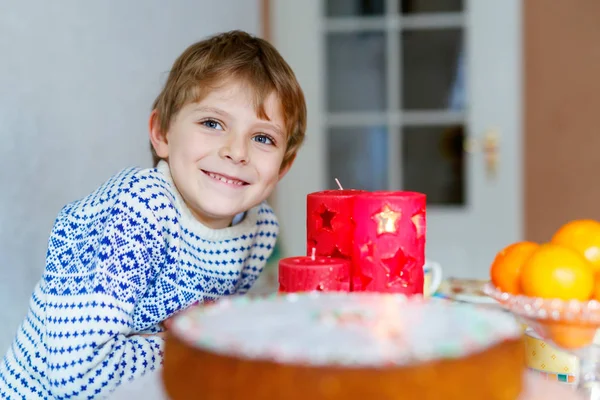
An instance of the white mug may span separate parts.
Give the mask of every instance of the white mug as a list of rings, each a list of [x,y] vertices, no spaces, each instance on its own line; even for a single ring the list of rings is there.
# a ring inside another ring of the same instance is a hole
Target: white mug
[[[424,273],[424,281],[423,296],[428,297],[435,293],[441,285],[442,281],[442,271],[441,266],[439,263],[428,260],[427,259],[423,267]]]

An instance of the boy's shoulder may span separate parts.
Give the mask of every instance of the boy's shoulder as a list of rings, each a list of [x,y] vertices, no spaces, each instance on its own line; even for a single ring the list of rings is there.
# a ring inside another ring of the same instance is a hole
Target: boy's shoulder
[[[95,190],[87,196],[66,206],[70,208],[93,210],[100,208],[113,208],[117,206],[136,209],[144,208],[155,211],[174,207],[175,198],[170,185],[161,172],[155,168],[130,167],[120,170],[103,183]]]

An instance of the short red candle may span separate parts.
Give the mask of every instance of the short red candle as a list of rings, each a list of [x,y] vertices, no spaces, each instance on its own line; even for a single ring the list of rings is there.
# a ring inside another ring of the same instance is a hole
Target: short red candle
[[[279,261],[279,292],[289,293],[294,292],[327,291],[349,291],[350,287],[349,281],[350,267],[350,261],[344,259],[340,259],[328,257],[318,257],[301,256],[285,258]]]
[[[350,260],[352,256],[352,245],[354,225],[353,221],[354,197],[366,191],[358,190],[329,190],[312,193],[307,196],[307,255],[311,255],[314,247],[317,256],[328,256]]]
[[[399,293],[410,295],[423,293],[424,276],[423,267],[425,260],[426,216],[426,197],[423,193],[379,191],[355,196],[353,218],[355,222],[351,279],[351,291],[369,291]]]

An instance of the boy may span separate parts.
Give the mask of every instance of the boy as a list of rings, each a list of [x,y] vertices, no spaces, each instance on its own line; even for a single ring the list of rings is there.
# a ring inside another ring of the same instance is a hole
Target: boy
[[[267,42],[236,30],[191,45],[175,62],[165,85],[154,104],[149,123],[149,133],[156,168],[125,170],[115,175],[89,196],[63,207],[51,232],[43,277],[34,290],[29,311],[0,367],[0,398],[32,399],[104,398],[122,383],[136,378],[161,365],[163,338],[161,323],[177,312],[192,304],[247,291],[258,277],[275,244],[278,228],[276,217],[265,201],[290,167],[303,140],[306,122],[306,108],[303,94],[292,71],[276,50]]]

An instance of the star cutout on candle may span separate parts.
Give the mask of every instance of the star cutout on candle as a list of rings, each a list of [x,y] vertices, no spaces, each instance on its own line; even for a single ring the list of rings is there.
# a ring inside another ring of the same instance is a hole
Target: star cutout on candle
[[[423,213],[419,213],[412,216],[411,221],[415,227],[416,232],[416,236],[417,238],[421,238],[425,233],[426,226],[425,225],[425,216]]]
[[[407,287],[411,283],[409,274],[407,268],[411,263],[411,258],[407,257],[400,247],[391,257],[383,258],[381,260],[386,270],[386,274],[388,278],[388,287],[397,286]]]
[[[321,219],[321,226],[322,228],[332,230],[332,220],[335,216],[337,213],[329,210],[328,208],[323,205],[320,211],[319,210],[319,215]]]
[[[333,251],[330,256],[330,257],[335,258],[341,258],[345,259],[349,256],[341,252],[337,246],[335,246]]]
[[[371,242],[367,242],[360,248],[361,258],[370,259],[372,260],[373,258],[375,247],[373,243]]]
[[[373,280],[372,275],[366,275],[367,271],[365,270],[363,265],[363,267],[353,268],[352,277],[352,290],[357,291],[364,291],[370,284]],[[372,264],[375,250],[375,245],[369,241],[361,246],[359,249],[359,259],[356,264]]]
[[[384,233],[397,233],[397,221],[401,218],[402,212],[391,209],[389,205],[386,204],[379,213],[375,214],[373,217],[377,224],[377,234],[380,235]]]

